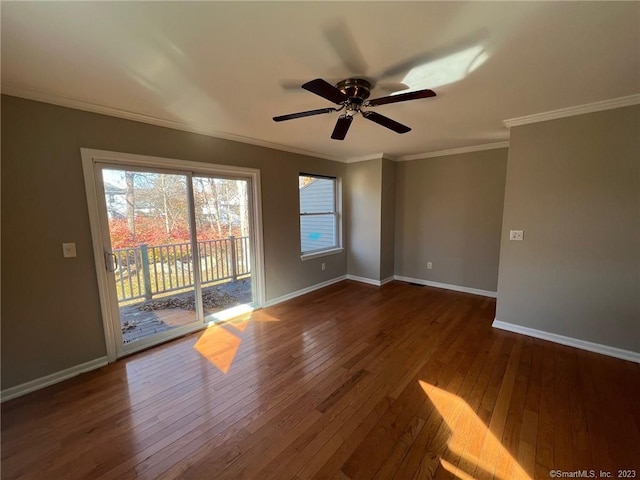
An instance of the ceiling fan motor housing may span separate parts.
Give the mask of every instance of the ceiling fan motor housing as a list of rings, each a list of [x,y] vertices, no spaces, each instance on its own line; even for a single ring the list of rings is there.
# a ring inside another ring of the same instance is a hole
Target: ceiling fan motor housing
[[[369,96],[372,87],[370,82],[364,79],[350,78],[337,83],[335,87],[349,97],[350,102],[361,106]]]

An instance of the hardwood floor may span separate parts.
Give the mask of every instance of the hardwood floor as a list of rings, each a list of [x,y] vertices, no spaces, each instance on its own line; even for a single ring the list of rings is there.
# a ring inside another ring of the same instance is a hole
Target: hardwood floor
[[[347,281],[200,332],[2,405],[2,478],[63,479],[191,478],[196,479],[415,479],[446,478],[547,479],[551,470],[608,470],[615,479],[619,469],[634,469],[640,477],[640,365],[493,329],[495,299],[393,282],[380,288]]]

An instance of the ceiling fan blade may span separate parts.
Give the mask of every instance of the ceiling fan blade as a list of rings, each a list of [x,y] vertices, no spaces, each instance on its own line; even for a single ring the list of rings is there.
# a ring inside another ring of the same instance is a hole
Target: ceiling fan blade
[[[278,122],[299,118],[333,112],[338,110],[334,108],[322,108],[324,109],[319,109],[295,113],[279,116],[273,117],[274,122]]]
[[[382,90],[391,93],[399,92],[410,88],[408,85],[400,82],[383,82],[379,83],[376,83],[375,88],[378,90]]]
[[[365,104],[369,106],[374,106],[387,104],[432,97],[436,96],[436,93],[428,89],[424,89],[426,90],[421,90],[383,97],[375,99],[369,100]]]
[[[392,130],[400,134],[409,132],[411,128],[393,120],[376,112],[370,111],[361,111],[362,115],[367,119]]]
[[[376,79],[381,80],[399,75],[405,75],[410,72],[413,68],[419,67],[455,54],[476,46],[483,45],[488,36],[488,29],[481,29],[471,33],[453,43],[441,47],[427,52],[420,53],[389,67],[385,70],[375,75]]]
[[[280,81],[280,86],[282,90],[287,91],[291,91],[300,92],[300,88],[304,81],[292,79],[286,79]]]
[[[357,44],[353,35],[344,21],[339,21],[323,29],[324,36],[333,48],[344,65],[352,75],[362,75],[366,74],[368,67],[363,55]]]
[[[302,85],[302,88],[322,97],[336,104],[340,104],[348,100],[348,96],[329,83],[319,77]]]
[[[343,140],[345,137],[353,120],[353,117],[349,115],[341,115],[335,125],[331,138],[338,140]]]
[[[301,84],[305,83],[305,80],[297,79],[289,79],[284,79],[279,82],[281,89],[286,92],[293,92],[300,93]],[[326,81],[333,85],[337,84],[343,78],[330,79]],[[389,92],[396,91],[398,90],[392,90],[388,89]]]

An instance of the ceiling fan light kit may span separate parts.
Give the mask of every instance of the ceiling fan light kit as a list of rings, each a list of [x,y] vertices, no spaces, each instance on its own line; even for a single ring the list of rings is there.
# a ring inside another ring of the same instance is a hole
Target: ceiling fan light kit
[[[320,114],[344,111],[339,117],[334,128],[331,138],[337,140],[344,140],[355,115],[359,112],[366,119],[401,134],[409,132],[411,128],[376,112],[366,109],[375,106],[437,96],[434,91],[428,89],[387,96],[368,100],[373,85],[368,80],[361,78],[350,78],[340,81],[334,86],[322,79],[318,78],[303,84],[302,88],[341,106],[338,108],[332,107],[301,112],[273,117],[274,121],[278,122]]]

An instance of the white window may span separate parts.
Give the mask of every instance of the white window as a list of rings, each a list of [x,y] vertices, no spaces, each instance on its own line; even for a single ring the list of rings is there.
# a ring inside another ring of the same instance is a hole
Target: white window
[[[334,177],[329,177],[305,174],[300,174],[299,179],[300,214],[301,251],[303,259],[315,256],[341,251],[339,221],[339,181]]]

